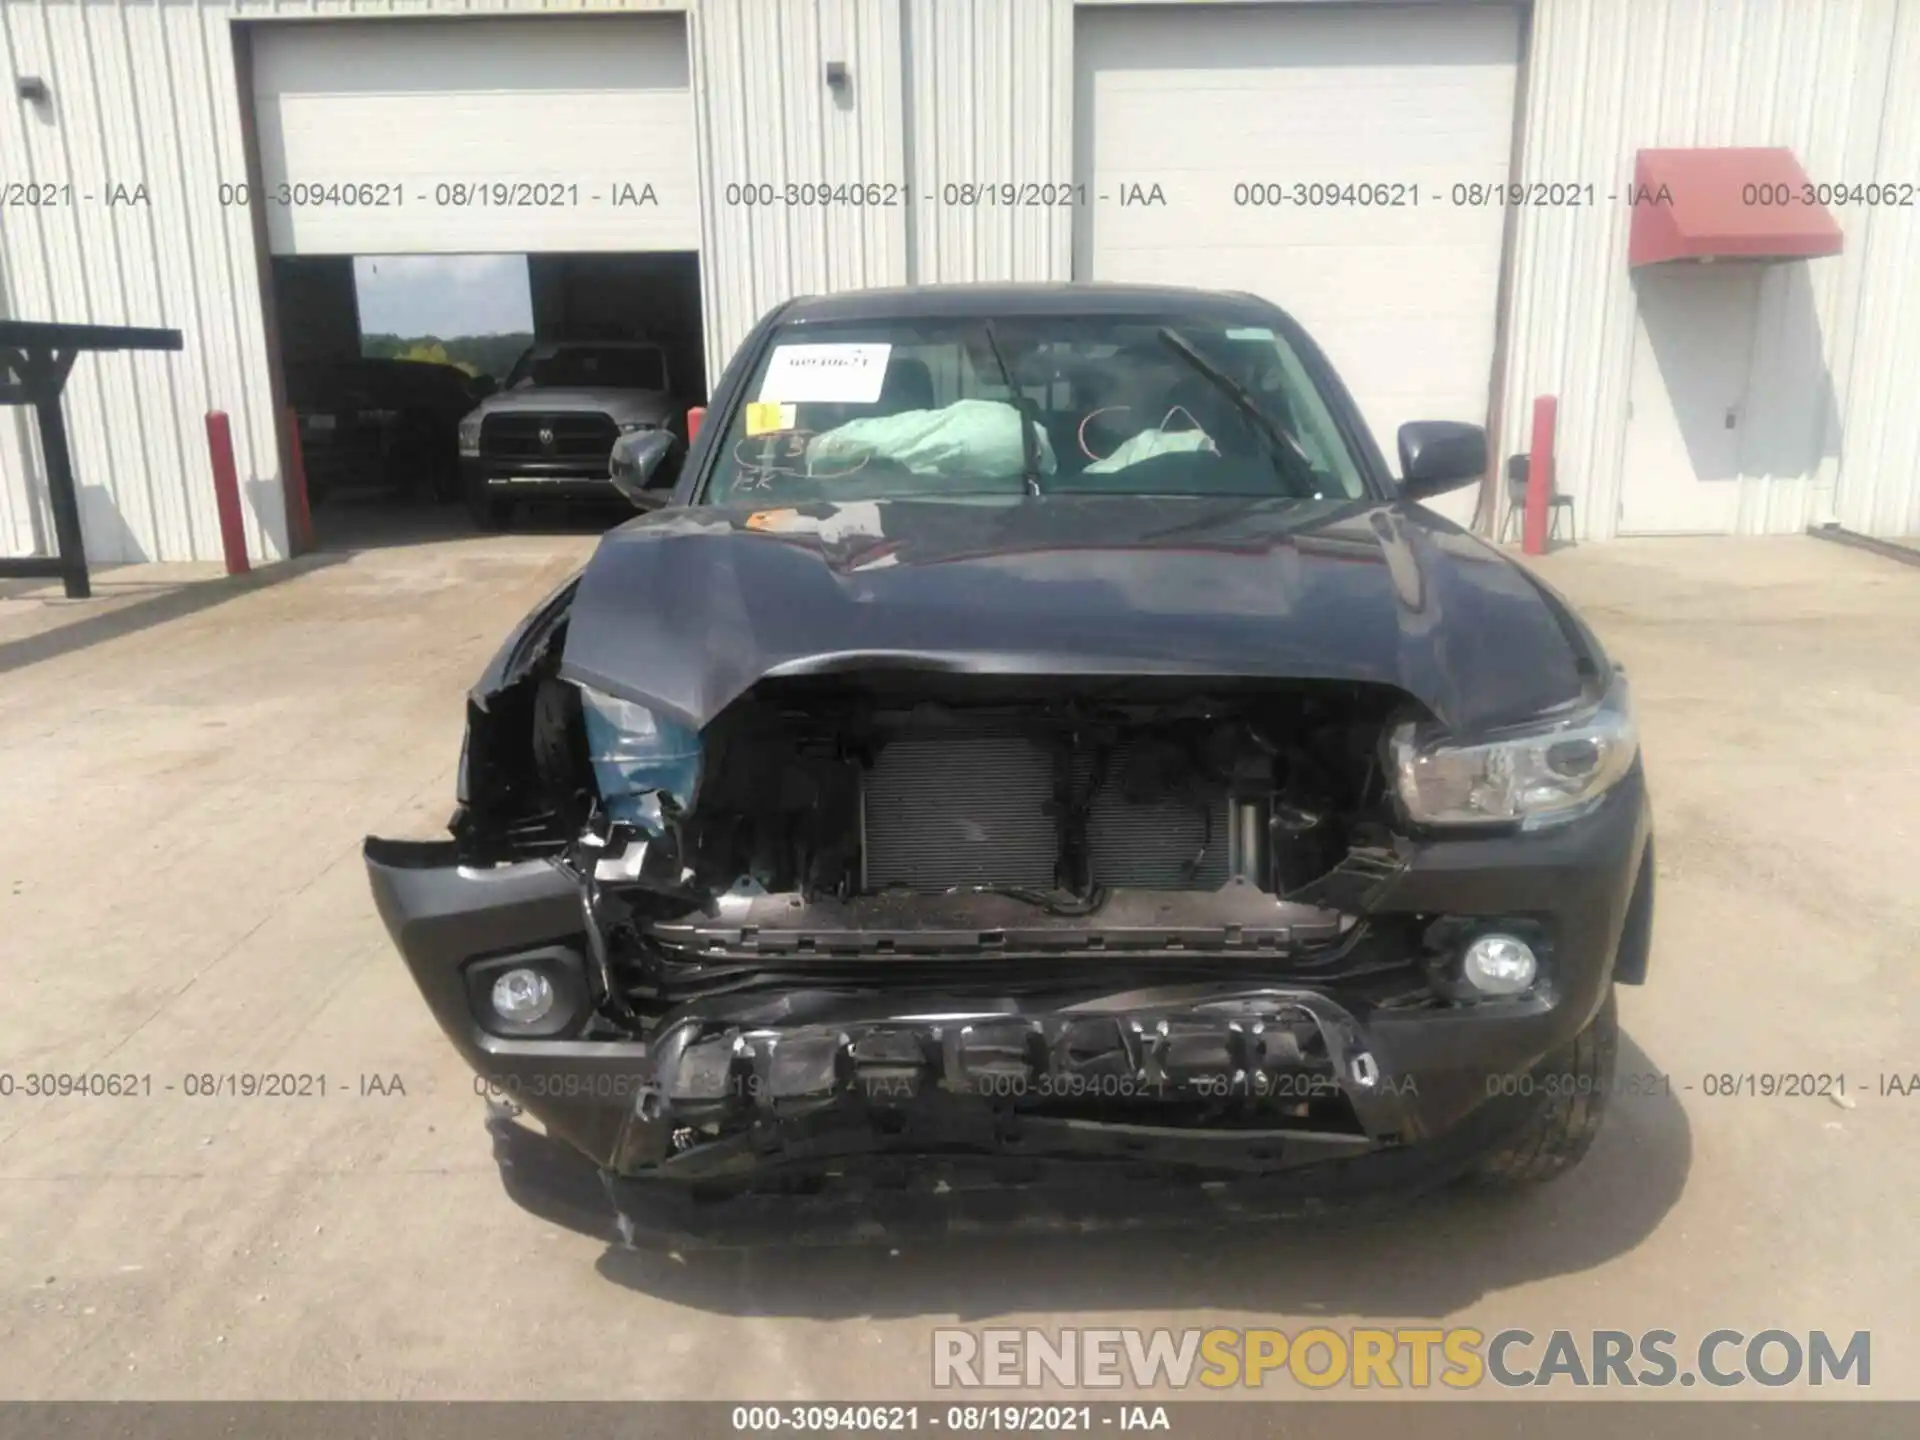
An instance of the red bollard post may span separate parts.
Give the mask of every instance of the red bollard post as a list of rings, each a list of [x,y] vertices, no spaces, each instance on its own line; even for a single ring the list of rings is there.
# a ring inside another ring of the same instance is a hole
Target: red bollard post
[[[696,438],[704,420],[706,407],[702,406],[690,407],[687,413],[687,438],[690,445]]]
[[[1523,552],[1530,555],[1546,554],[1549,523],[1549,500],[1554,491],[1554,452],[1557,405],[1556,396],[1539,396],[1534,403],[1531,449],[1528,462],[1523,535]]]
[[[294,555],[305,554],[313,548],[313,538],[311,512],[298,417],[293,408],[289,406],[284,413],[290,439],[290,473],[285,487],[290,551]]]
[[[248,573],[250,569],[229,418],[225,411],[208,411],[206,422],[213,473],[215,498],[226,570],[230,576]]]

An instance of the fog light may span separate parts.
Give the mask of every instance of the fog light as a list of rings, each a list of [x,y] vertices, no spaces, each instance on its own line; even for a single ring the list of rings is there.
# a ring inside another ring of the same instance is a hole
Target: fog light
[[[1507,934],[1493,933],[1479,936],[1468,945],[1462,960],[1462,974],[1467,983],[1484,995],[1517,995],[1532,986],[1538,974],[1537,959],[1531,947],[1518,938]]]
[[[522,967],[507,971],[496,980],[492,988],[491,1003],[500,1018],[515,1024],[528,1025],[537,1023],[548,1015],[554,1006],[555,992],[550,980],[538,970]]]

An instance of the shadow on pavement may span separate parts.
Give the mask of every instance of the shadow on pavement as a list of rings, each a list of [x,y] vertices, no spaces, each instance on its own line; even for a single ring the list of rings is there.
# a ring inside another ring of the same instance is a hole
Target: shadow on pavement
[[[1436,1316],[1457,1312],[1491,1291],[1595,1267],[1635,1247],[1657,1227],[1681,1194],[1692,1159],[1690,1126],[1676,1096],[1623,1093],[1613,1100],[1605,1127],[1585,1163],[1558,1182],[1515,1192],[1449,1190],[1364,1218],[1200,1226],[1174,1215],[1164,1227],[1091,1233],[910,1235],[836,1246],[791,1246],[770,1230],[763,1245],[731,1250],[641,1250],[623,1246],[596,1169],[571,1149],[514,1123],[492,1125],[507,1194],[531,1213],[609,1244],[596,1268],[610,1281],[684,1306],[727,1315],[828,1319],[955,1314],[962,1322],[1020,1313],[1204,1308],[1210,1311]],[[1623,1079],[1659,1070],[1629,1037],[1622,1036],[1618,1073]]]
[[[112,608],[79,609],[91,601],[72,601],[76,618],[12,640],[0,641],[0,673],[5,673],[185,617],[343,561],[345,555],[314,553],[255,569],[242,576],[227,576],[149,587],[157,593],[114,606],[115,594],[97,591],[94,600]]]
[[[468,540],[497,542],[518,537],[597,536],[633,515],[629,507],[527,506],[508,535],[481,535],[460,505],[344,496],[315,511],[316,549],[297,558],[259,567],[246,575],[159,581],[114,579],[114,566],[94,569],[95,594],[90,601],[60,601],[67,611],[46,627],[0,642],[0,674],[190,616],[243,595],[349,561],[357,552]],[[0,583],[0,601],[58,593],[59,582],[37,579]]]

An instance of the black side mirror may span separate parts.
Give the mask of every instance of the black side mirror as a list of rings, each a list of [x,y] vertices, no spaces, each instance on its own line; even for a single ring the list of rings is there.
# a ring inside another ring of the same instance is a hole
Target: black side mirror
[[[664,496],[654,485],[675,443],[671,432],[661,429],[632,432],[621,436],[613,445],[609,462],[609,475],[614,485],[637,509],[655,509],[662,503]]]
[[[1460,422],[1426,421],[1404,424],[1397,433],[1401,470],[1400,493],[1404,499],[1417,500],[1455,490],[1483,478],[1488,462],[1488,440],[1483,427]]]

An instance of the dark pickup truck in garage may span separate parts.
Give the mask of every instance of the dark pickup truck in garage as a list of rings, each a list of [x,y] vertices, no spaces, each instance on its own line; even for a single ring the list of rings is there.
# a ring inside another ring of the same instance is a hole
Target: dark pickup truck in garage
[[[490,391],[491,379],[471,376],[453,365],[382,357],[362,357],[288,374],[289,395],[298,419],[302,452],[311,497],[317,501],[343,486],[374,485],[404,494],[422,490],[442,500],[456,497],[459,478],[456,432],[463,415]]]

